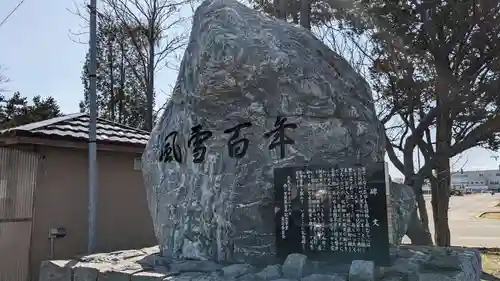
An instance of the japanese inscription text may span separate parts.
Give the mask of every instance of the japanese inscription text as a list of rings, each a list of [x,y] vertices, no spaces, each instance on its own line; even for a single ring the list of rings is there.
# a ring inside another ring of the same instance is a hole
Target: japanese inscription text
[[[383,164],[368,168],[360,166],[352,167],[323,167],[281,168],[275,169],[276,229],[276,235],[278,243],[278,255],[286,256],[292,252],[323,255],[328,254],[345,261],[355,259],[369,259],[382,264],[388,262],[389,236],[387,218],[387,212],[384,168]]]
[[[268,150],[279,149],[279,155],[280,159],[285,159],[286,145],[292,145],[296,142],[286,134],[288,129],[296,129],[297,125],[291,122],[287,122],[287,118],[277,116],[273,129],[263,134],[263,137],[271,140],[268,146]],[[224,130],[223,133],[230,135],[227,145],[228,153],[231,158],[242,158],[246,155],[251,141],[243,136],[246,129],[252,128],[252,123],[248,122],[243,122]],[[205,160],[207,149],[206,143],[214,136],[212,131],[203,128],[202,125],[195,125],[190,130],[190,135],[186,146],[190,148],[194,163],[200,163]],[[173,161],[181,163],[183,158],[182,146],[178,140],[178,131],[170,131],[165,137],[160,148],[158,158],[159,162],[169,163]]]

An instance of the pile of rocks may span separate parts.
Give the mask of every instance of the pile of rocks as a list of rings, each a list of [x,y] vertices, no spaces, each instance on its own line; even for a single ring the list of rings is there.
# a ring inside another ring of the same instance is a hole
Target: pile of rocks
[[[90,255],[70,260],[64,260],[44,261],[41,266],[40,281],[151,281],[155,280],[188,281],[194,280],[205,281],[286,281],[290,280],[313,281],[372,281],[376,280],[391,281],[415,280],[422,281],[431,281],[435,280],[446,281],[479,281],[481,274],[481,260],[479,252],[473,249],[460,248],[418,247],[405,245],[394,251],[394,261],[392,267],[375,267],[372,262],[362,261],[355,261],[350,265],[342,265],[308,260],[306,256],[299,254],[290,254],[284,263],[259,267],[248,264],[221,264],[211,261],[189,260],[168,260],[160,256],[158,247]]]

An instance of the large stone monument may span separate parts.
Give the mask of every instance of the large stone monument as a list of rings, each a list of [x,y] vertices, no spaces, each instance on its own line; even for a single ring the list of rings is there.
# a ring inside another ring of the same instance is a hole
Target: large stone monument
[[[340,57],[320,42],[307,30],[267,17],[232,0],[205,1],[195,13],[190,41],[181,66],[176,87],[166,110],[154,129],[143,157],[143,166],[150,209],[160,247],[90,255],[70,260],[42,262],[40,281],[122,280],[143,281],[159,280],[184,281],[355,281],[440,280],[479,281],[481,273],[480,253],[474,249],[403,246],[388,248],[388,243],[398,244],[406,230],[416,198],[408,186],[388,182],[387,169],[383,167],[384,143],[382,128],[377,121],[371,96],[365,81]],[[326,254],[327,260],[317,260],[315,254]]]
[[[165,112],[155,126],[143,157],[144,168],[149,204],[157,237],[164,257],[190,258],[232,262],[265,262],[275,259],[276,251],[273,170],[281,167],[317,165],[371,165],[384,159],[384,145],[383,128],[377,120],[370,91],[365,80],[353,70],[347,62],[317,39],[307,30],[266,16],[232,0],[205,1],[195,13],[190,39],[179,72],[176,86]]]

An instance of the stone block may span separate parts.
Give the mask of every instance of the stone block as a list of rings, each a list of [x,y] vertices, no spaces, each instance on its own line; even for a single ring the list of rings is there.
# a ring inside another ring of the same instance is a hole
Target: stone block
[[[308,274],[309,274],[310,268],[308,264],[307,256],[300,254],[290,254],[286,259],[282,267],[283,277],[291,279],[299,279],[303,277]]]
[[[316,274],[315,274],[312,274],[302,278],[301,281],[345,281],[347,280],[337,275]]]
[[[282,266],[278,264],[276,265],[269,265],[267,266],[256,275],[258,275],[262,277],[265,281],[268,281],[278,279],[282,277]]]
[[[79,259],[79,261],[84,262],[94,263],[107,262],[112,263],[116,261],[125,261],[134,262],[143,259],[147,254],[143,251],[139,249],[132,249],[130,250],[126,250],[116,251],[104,253],[98,253],[84,256]]]
[[[97,281],[98,279],[99,274],[99,270],[96,265],[95,265],[88,263],[79,263],[72,267],[73,273],[73,281]]]
[[[265,279],[261,276],[257,274],[251,273],[250,274],[246,274],[241,276],[237,278],[237,281],[265,281]]]
[[[234,264],[222,268],[223,276],[236,278],[247,274],[254,273],[258,270],[253,266],[249,264]]]
[[[418,281],[452,281],[454,280],[450,277],[442,274],[436,273],[423,273],[419,275],[419,277]]]
[[[135,263],[125,262],[125,261],[117,264],[113,264],[110,268],[101,269],[99,270],[98,281],[130,281],[132,275],[139,272],[144,271],[144,269],[139,264]]]
[[[71,260],[50,260],[49,261],[45,261],[41,262],[39,279],[41,281],[72,281],[72,271],[71,267],[78,262]]]
[[[196,260],[185,260],[187,261],[177,262],[172,262],[169,266],[172,272],[178,272],[218,272],[222,270],[223,266],[219,264],[212,261],[204,260],[200,261]]]
[[[476,249],[457,247],[442,247],[412,246],[407,245],[399,247],[397,254],[398,259],[395,261],[394,265],[388,268],[384,268],[381,273],[382,280],[404,280],[412,281],[417,280],[442,280],[465,281],[480,281],[482,272],[481,259],[480,253]]]
[[[349,281],[375,281],[376,275],[376,269],[375,265],[373,261],[358,260],[354,260],[351,264],[349,272]]]
[[[132,275],[130,281],[161,281],[165,279],[166,275],[162,273],[156,272],[151,272],[146,271],[142,272],[139,272]]]
[[[481,260],[481,256],[479,251],[475,249],[465,248],[445,248],[437,247],[433,249],[431,258],[423,264],[423,271],[444,275],[451,278],[454,281],[480,281],[482,272]],[[426,278],[432,278],[429,274]]]
[[[481,253],[476,249],[472,249],[464,249],[463,253],[458,255],[459,257],[461,272],[464,273],[460,276],[457,276],[456,279],[462,281],[470,280],[475,281],[480,281],[482,274],[482,262]]]

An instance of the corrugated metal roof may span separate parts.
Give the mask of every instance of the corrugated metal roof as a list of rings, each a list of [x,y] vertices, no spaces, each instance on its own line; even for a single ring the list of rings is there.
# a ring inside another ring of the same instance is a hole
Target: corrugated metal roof
[[[14,134],[21,133],[40,137],[73,138],[81,140],[88,140],[89,116],[84,113],[77,113],[38,122],[31,123],[1,131],[2,134]],[[123,144],[142,145],[146,145],[150,136],[149,132],[133,128],[109,121],[98,117],[97,122],[97,141],[114,142]]]

